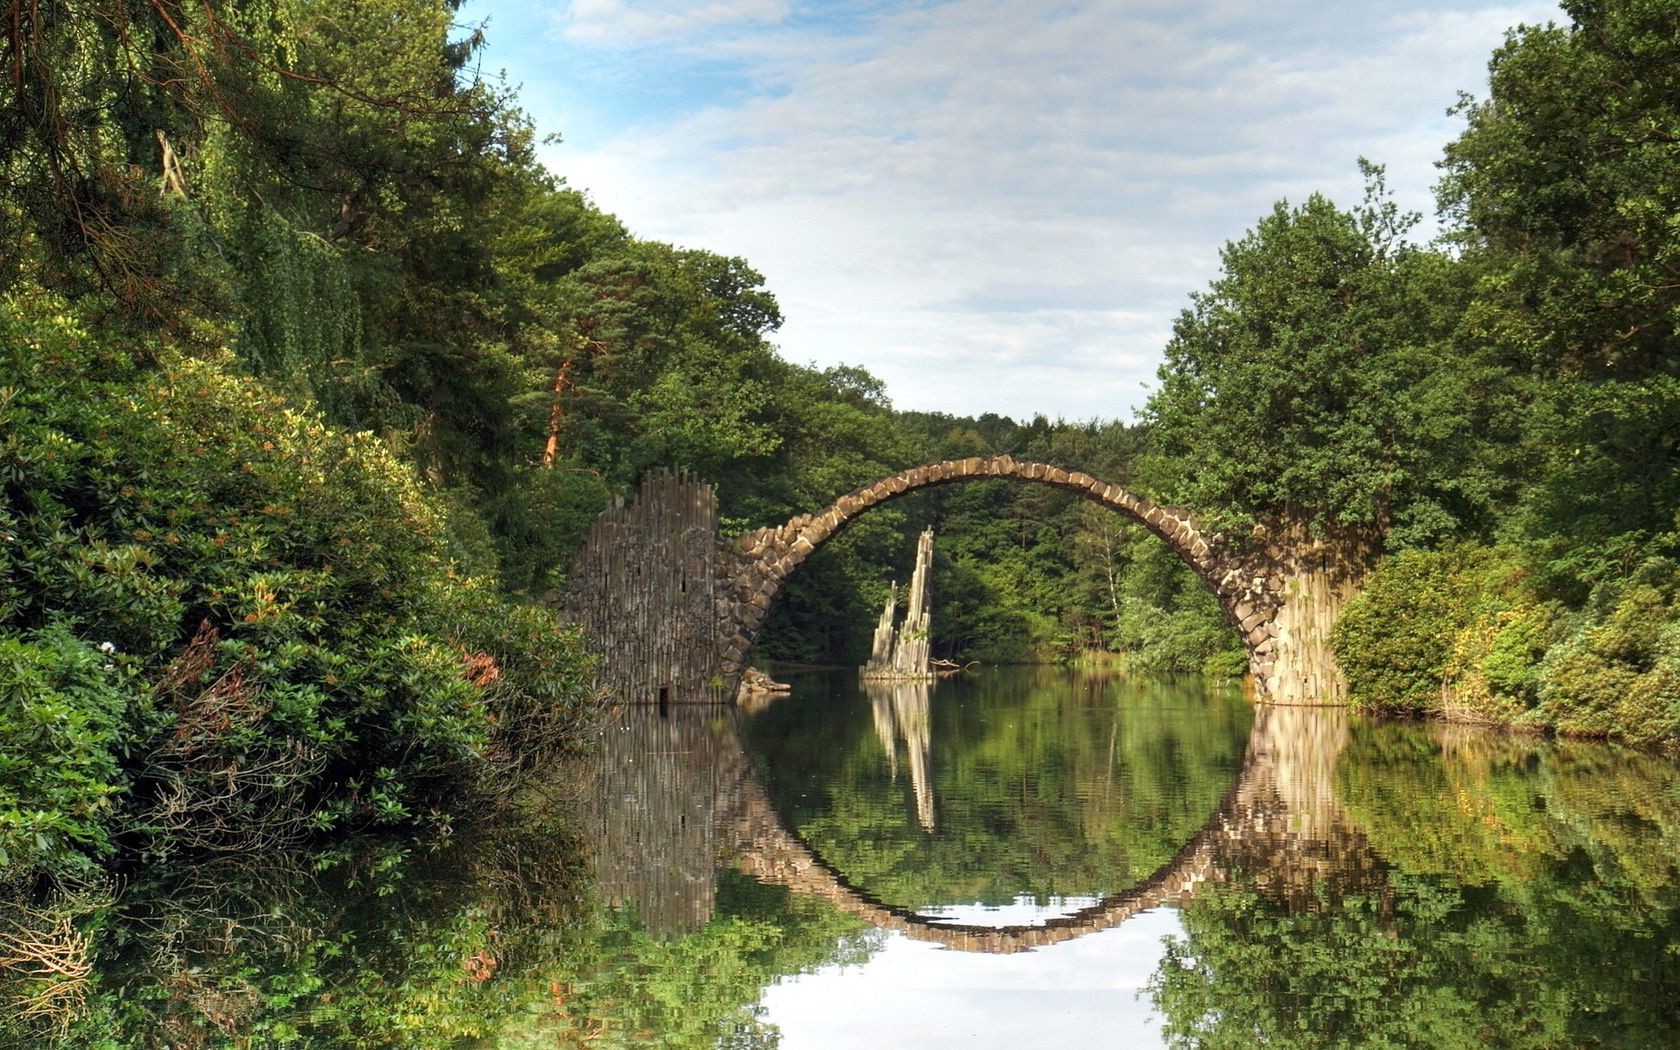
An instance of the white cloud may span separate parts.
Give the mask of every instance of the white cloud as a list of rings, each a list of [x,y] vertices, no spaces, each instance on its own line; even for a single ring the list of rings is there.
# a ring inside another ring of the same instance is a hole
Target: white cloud
[[[1443,113],[1461,89],[1480,90],[1488,57],[1510,24],[1553,17],[1550,4],[1490,7],[1467,0],[1345,5],[1332,16],[1302,0],[1260,6],[1229,0],[1194,3],[1076,2],[1053,8],[1007,0],[959,0],[922,7],[859,8],[840,25],[766,0],[687,5],[581,0],[571,6],[572,29],[602,43],[708,28],[709,55],[728,62],[740,86],[599,141],[550,153],[552,166],[643,235],[745,257],[766,274],[789,319],[780,342],[790,360],[861,364],[882,377],[899,407],[1083,418],[1127,416],[1140,403],[1176,311],[1217,271],[1218,251],[1284,196],[1296,201],[1320,189],[1348,206],[1359,201],[1358,156],[1384,163],[1402,205],[1430,214],[1434,162],[1456,129]]]
[[[831,1047],[890,1046],[940,1047],[1109,1046],[1146,1047],[1163,1045],[1161,1023],[1144,989],[1159,963],[1164,936],[1182,933],[1177,911],[1160,909],[1140,914],[1119,927],[1049,947],[1011,955],[964,954],[890,933],[879,951],[861,966],[823,968],[816,973],[784,979],[767,989],[763,998],[764,1020],[780,1028],[783,1046],[814,1050]]]
[[[696,31],[712,31],[721,27],[774,24],[787,16],[789,6],[786,0],[714,0],[708,3],[696,3],[683,0],[571,0],[558,22],[562,35],[568,39],[594,45],[644,44],[662,41],[680,41]]]

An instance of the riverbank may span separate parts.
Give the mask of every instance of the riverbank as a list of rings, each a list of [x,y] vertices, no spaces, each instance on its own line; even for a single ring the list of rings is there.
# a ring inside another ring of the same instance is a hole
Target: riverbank
[[[1335,632],[1336,655],[1349,679],[1351,698],[1364,709],[1387,714],[1499,725],[1582,738],[1607,738],[1674,752],[1680,745],[1680,573],[1671,559],[1651,556],[1633,571],[1597,584],[1579,602],[1565,602],[1534,566],[1538,552],[1522,547],[1460,544],[1433,551],[1408,551],[1384,562],[1344,612]]]

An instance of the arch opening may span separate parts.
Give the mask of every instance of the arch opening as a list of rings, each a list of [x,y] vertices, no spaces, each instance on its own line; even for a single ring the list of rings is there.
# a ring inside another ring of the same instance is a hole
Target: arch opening
[[[730,677],[738,676],[785,582],[817,551],[864,513],[909,493],[958,482],[1003,479],[1039,484],[1067,491],[1133,521],[1161,539],[1189,567],[1216,598],[1228,622],[1237,630],[1260,689],[1264,691],[1272,670],[1276,631],[1272,617],[1281,603],[1266,574],[1250,573],[1241,553],[1227,547],[1222,536],[1206,536],[1186,510],[1164,506],[1089,474],[1035,462],[1021,462],[1006,456],[953,460],[907,470],[849,493],[816,514],[797,516],[784,525],[745,534],[731,544],[732,562],[722,573],[730,592],[719,608],[727,619],[722,633],[726,646],[724,670]]]

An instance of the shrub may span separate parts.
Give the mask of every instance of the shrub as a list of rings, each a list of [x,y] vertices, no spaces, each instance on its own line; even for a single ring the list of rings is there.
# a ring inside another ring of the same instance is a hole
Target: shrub
[[[118,700],[101,695],[132,781],[129,813],[153,852],[285,841],[327,828],[446,820],[465,789],[483,785],[489,751],[514,746],[495,728],[492,707],[528,709],[516,723],[529,727],[534,708],[552,708],[555,726],[577,717],[584,694],[578,645],[538,612],[510,608],[491,586],[456,577],[443,514],[398,460],[372,435],[343,433],[231,371],[230,361],[179,360],[147,348],[162,364],[151,371],[88,335],[45,298],[9,301],[0,317],[0,428],[0,635],[57,630],[53,663],[81,639],[113,642],[141,678]],[[509,674],[488,676],[479,657],[488,651]]]
[[[1519,550],[1465,546],[1430,552],[1406,552],[1384,563],[1368,582],[1365,592],[1347,606],[1336,628],[1334,644],[1354,701],[1380,710],[1522,725],[1575,735],[1614,736],[1643,744],[1680,739],[1680,573],[1669,559],[1651,558],[1629,578],[1600,583],[1582,609],[1572,612],[1540,599]]]
[[[1380,711],[1416,715],[1452,714],[1464,719],[1508,721],[1532,703],[1531,686],[1522,669],[1540,655],[1531,649],[1537,632],[1544,633],[1549,614],[1538,604],[1516,551],[1459,544],[1436,551],[1406,551],[1386,561],[1372,574],[1363,592],[1344,608],[1332,637],[1336,656],[1348,679],[1353,702]]]
[[[1585,608],[1574,617],[1565,636],[1547,655],[1539,671],[1539,705],[1536,714],[1546,724],[1572,734],[1613,735],[1643,743],[1680,739],[1680,578],[1672,561],[1652,558],[1628,580],[1607,582],[1595,589]]]
[[[106,824],[123,787],[117,759],[119,722],[125,705],[125,675],[111,655],[75,638],[64,627],[55,625],[35,633],[28,641],[0,636],[0,865],[12,864],[15,870],[39,869],[65,874],[85,873],[93,859],[107,857],[113,851]]]

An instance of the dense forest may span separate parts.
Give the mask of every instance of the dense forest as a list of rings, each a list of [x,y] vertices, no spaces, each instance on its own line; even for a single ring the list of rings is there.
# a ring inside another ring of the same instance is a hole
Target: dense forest
[[[1441,238],[1422,244],[1369,163],[1363,202],[1283,201],[1222,254],[1222,273],[1178,317],[1154,393],[1136,423],[895,412],[881,382],[860,368],[798,366],[777,353],[778,303],[747,261],[639,238],[534,159],[535,130],[507,90],[474,72],[483,34],[454,24],[449,0],[375,0],[342,6],[255,0],[205,6],[149,2],[15,5],[0,40],[0,326],[0,857],[13,887],[72,881],[116,863],[375,827],[439,827],[503,805],[533,766],[574,744],[591,715],[586,652],[549,607],[587,522],[653,467],[682,467],[714,482],[730,529],[771,525],[908,466],[997,452],[1076,468],[1186,507],[1230,531],[1273,513],[1368,534],[1389,554],[1338,629],[1338,652],[1360,706],[1673,744],[1680,736],[1680,225],[1680,12],[1656,0],[1565,3],[1572,25],[1516,28],[1492,59],[1490,96],[1460,103],[1464,129],[1441,158]],[[890,579],[905,576],[918,530],[937,529],[935,653],[999,663],[1111,657],[1137,669],[1240,674],[1242,653],[1213,600],[1162,544],[1112,515],[1051,489],[987,481],[914,495],[864,517],[790,581],[759,655],[800,663],[856,663]]]

